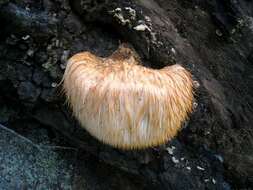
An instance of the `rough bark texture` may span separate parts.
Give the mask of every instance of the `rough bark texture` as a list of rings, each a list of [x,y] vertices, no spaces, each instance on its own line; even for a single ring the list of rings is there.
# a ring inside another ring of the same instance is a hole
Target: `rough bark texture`
[[[44,143],[46,137],[49,145],[72,146],[64,151],[68,156],[77,155],[69,160],[75,169],[69,170],[71,186],[60,186],[64,189],[153,189],[233,189],[253,187],[253,65],[253,1],[207,0],[202,1],[194,0],[146,0],[133,1],[129,0],[72,0],[17,1],[0,0],[0,22],[3,27],[0,31],[0,122],[23,136],[31,139],[38,144]],[[101,144],[80,128],[67,107],[57,85],[62,77],[67,59],[74,53],[87,50],[101,56],[107,56],[116,49],[121,40],[130,43],[140,55],[145,66],[156,68],[177,63],[181,64],[191,72],[200,85],[196,92],[196,100],[197,106],[186,127],[175,139],[164,146],[142,151],[120,151]],[[54,184],[47,184],[50,189],[62,183],[63,178],[57,178],[58,182]],[[38,132],[43,129],[47,130],[45,139]],[[43,183],[39,186],[28,184],[32,189],[47,185]],[[30,182],[20,180],[23,185]],[[62,156],[63,161],[70,158]],[[21,184],[14,185],[17,189]]]

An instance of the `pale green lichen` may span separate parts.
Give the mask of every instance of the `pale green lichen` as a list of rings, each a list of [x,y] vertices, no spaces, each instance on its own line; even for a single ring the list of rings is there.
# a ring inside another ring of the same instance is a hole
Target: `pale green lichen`
[[[9,131],[3,130],[3,128],[0,128],[0,133],[1,137],[0,142],[0,166],[1,170],[0,175],[0,190],[17,189],[35,189],[39,190],[48,189],[61,189],[68,190],[72,189],[72,181],[73,167],[67,159],[54,150],[49,148],[44,148],[39,145],[34,146],[34,145],[23,138],[19,137]],[[75,150],[68,150],[69,154],[73,155]]]

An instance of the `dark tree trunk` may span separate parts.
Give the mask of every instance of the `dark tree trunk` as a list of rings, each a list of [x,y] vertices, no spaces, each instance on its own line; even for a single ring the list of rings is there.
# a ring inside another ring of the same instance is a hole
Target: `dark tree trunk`
[[[193,0],[189,1],[181,0],[140,0],[136,1],[128,0],[75,0],[71,1],[47,0],[35,2],[29,0],[21,1],[0,1],[0,20],[3,26],[0,32],[0,105],[0,122],[16,130],[23,127],[23,123],[36,122],[50,130],[61,139],[65,139],[66,143],[79,148],[83,152],[76,161],[78,177],[74,177],[75,189],[84,189],[84,184],[80,179],[84,175],[81,171],[88,167],[84,162],[93,165],[99,164],[102,168],[96,167],[98,171],[102,176],[106,166],[110,174],[106,179],[104,185],[115,184],[111,188],[127,189],[129,184],[135,184],[130,188],[139,187],[146,189],[156,187],[160,189],[226,189],[251,187],[253,183],[253,68],[253,2],[245,0],[239,1],[221,0],[203,1]],[[177,63],[182,65],[191,72],[200,85],[196,92],[196,110],[191,116],[186,128],[172,141],[165,146],[143,151],[120,151],[101,144],[79,127],[64,103],[64,98],[60,92],[60,87],[55,87],[62,77],[67,59],[76,52],[87,50],[101,56],[107,56],[116,49],[121,40],[132,44],[142,59],[143,65],[154,68],[159,68]],[[116,178],[118,171],[125,178],[112,182],[110,178]],[[98,178],[94,178],[94,183],[102,185],[96,189],[105,189]],[[97,162],[89,160],[95,158]]]

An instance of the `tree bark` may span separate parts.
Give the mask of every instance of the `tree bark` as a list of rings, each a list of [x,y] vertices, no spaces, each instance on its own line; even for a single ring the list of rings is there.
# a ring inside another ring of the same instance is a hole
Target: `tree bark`
[[[253,182],[253,139],[253,130],[252,126],[253,116],[253,65],[253,15],[252,2],[244,0],[239,2],[226,0],[218,1],[150,0],[151,1],[114,0],[92,1],[88,0],[58,1],[45,0],[40,3],[33,3],[28,1],[12,3],[8,1],[0,2],[0,20],[6,27],[0,31],[1,37],[0,50],[0,86],[2,90],[0,97],[1,109],[7,110],[5,115],[0,118],[0,122],[12,127],[22,121],[35,120],[41,124],[57,131],[67,138],[69,142],[105,163],[111,165],[111,171],[116,172],[115,167],[139,179],[142,184],[146,183],[164,189],[219,189],[246,188],[252,186]],[[73,54],[85,50],[90,51],[100,56],[107,56],[117,48],[120,40],[131,43],[141,57],[143,65],[154,68],[161,68],[167,65],[180,64],[189,70],[200,85],[196,90],[196,110],[191,116],[186,128],[175,139],[164,146],[143,151],[136,151],[126,152],[113,149],[98,142],[83,130],[79,126],[64,103],[64,98],[55,86],[62,78],[67,58]]]

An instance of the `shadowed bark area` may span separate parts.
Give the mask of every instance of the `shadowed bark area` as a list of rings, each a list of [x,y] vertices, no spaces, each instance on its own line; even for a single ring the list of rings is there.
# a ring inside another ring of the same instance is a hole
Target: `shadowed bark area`
[[[9,1],[0,1],[0,21],[3,27],[0,31],[0,105],[0,122],[24,136],[30,137],[31,131],[36,131],[40,128],[44,128],[48,131],[50,142],[59,145],[68,145],[75,148],[78,152],[78,156],[70,161],[76,165],[72,174],[73,189],[106,189],[107,184],[112,189],[183,189],[221,189],[250,188],[253,184],[253,130],[252,126],[253,116],[253,5],[251,1],[214,0],[210,1],[162,0],[137,1],[125,0],[79,0]],[[98,142],[82,129],[71,115],[58,86],[66,66],[66,60],[75,53],[82,51],[90,51],[99,56],[108,56],[116,49],[121,42],[129,42],[141,57],[143,65],[154,68],[161,68],[167,65],[180,64],[189,70],[200,85],[196,90],[196,108],[187,125],[174,140],[163,146],[141,151],[122,151],[111,148]],[[25,129],[26,125],[33,126],[30,131]],[[102,180],[105,175],[106,179]]]

